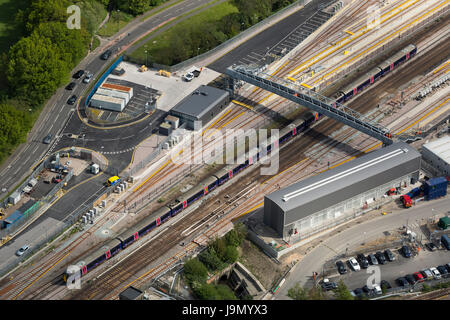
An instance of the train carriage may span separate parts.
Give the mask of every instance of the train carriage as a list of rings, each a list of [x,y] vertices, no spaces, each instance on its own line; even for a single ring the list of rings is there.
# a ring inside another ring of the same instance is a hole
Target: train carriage
[[[120,240],[116,238],[110,240],[105,244],[101,247],[90,254],[81,261],[77,262],[76,265],[80,268],[71,269],[73,268],[68,268],[64,274],[64,281],[68,282],[67,281],[68,277],[79,270],[82,276],[91,271],[99,265],[105,261],[108,260],[119,252],[122,244]]]
[[[229,180],[233,177],[233,167],[231,166],[227,166],[217,171],[214,175],[218,180],[218,184],[219,186],[223,184]]]
[[[390,59],[388,59],[379,64],[378,66],[381,70],[381,76],[383,76],[390,72],[393,68],[393,61]]]
[[[200,185],[203,186],[204,193],[205,195],[212,191],[216,188],[218,187],[218,179],[214,176],[210,176],[202,181],[201,183],[200,181]]]

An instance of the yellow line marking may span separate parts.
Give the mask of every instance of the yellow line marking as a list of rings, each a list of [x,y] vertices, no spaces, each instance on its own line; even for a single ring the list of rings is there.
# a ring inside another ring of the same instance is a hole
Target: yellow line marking
[[[238,105],[242,106],[251,110],[254,108],[248,105],[243,103],[236,100],[232,100],[232,102]]]
[[[301,83],[301,85],[309,89],[312,89],[312,87],[305,83]]]
[[[52,266],[49,268],[42,274],[30,284],[26,287],[13,298],[13,300],[16,300],[19,296],[36,282],[49,271],[53,268],[58,264],[70,254],[70,250],[68,253],[59,260]]]
[[[450,60],[448,61],[441,66],[437,68],[437,69],[433,71],[433,74],[435,74],[445,67],[450,64]]]
[[[314,84],[324,79],[328,76],[334,73],[346,65],[368,52],[375,47],[376,47],[399,33],[411,25],[415,23],[425,17],[429,15],[450,1],[450,0],[446,0],[446,1],[442,3],[436,7],[430,10],[426,13],[413,20],[413,21],[381,40],[375,44],[364,50],[350,59],[348,61],[333,69],[316,80],[312,82]],[[414,4],[415,2],[411,4],[408,7]],[[364,33],[360,35],[361,37]]]
[[[210,125],[207,129],[203,130],[201,135],[202,135],[214,125],[223,118],[229,113],[233,110],[230,107],[230,110],[229,110],[225,113],[219,118]]]
[[[332,46],[325,49],[321,51],[292,70],[290,74],[294,76],[300,72],[322,60],[331,54],[335,52],[346,45],[357,39],[361,36],[365,34],[365,31],[363,33],[353,38],[346,37],[341,40],[336,42],[336,46]],[[408,0],[382,15],[380,18],[385,16],[401,7],[412,0]],[[334,49],[316,61],[309,63],[322,54],[330,50],[330,49]],[[401,11],[392,15],[388,18],[380,22],[380,24],[400,13]],[[355,32],[359,32],[362,30],[367,28],[367,26],[363,26]],[[420,0],[416,0],[413,4],[419,1]],[[346,42],[344,41],[349,40]]]
[[[346,30],[344,32],[353,36],[355,34],[353,32]]]
[[[295,83],[297,80],[298,79],[293,78],[288,76],[287,79],[288,79]]]
[[[234,117],[230,120],[224,124],[220,127],[216,129],[214,129],[214,131],[205,138],[209,138],[212,135],[217,131],[220,129],[221,129],[234,120],[239,117],[243,115],[246,112],[243,112]]]
[[[450,98],[449,98],[443,102],[433,109],[428,112],[423,116],[414,122],[410,125],[405,128],[397,133],[396,134],[398,135],[402,133],[427,117],[432,113],[436,111],[436,110],[440,108],[450,100]]]

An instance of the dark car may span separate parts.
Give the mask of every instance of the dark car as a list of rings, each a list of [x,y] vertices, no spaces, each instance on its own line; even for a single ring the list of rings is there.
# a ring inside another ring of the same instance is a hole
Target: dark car
[[[366,269],[367,267],[368,269],[369,263],[366,257],[362,254],[358,254],[357,256],[357,260],[359,263],[361,267],[362,268]]]
[[[67,102],[69,105],[73,105],[76,101],[77,97],[76,95],[72,95],[68,100]]]
[[[379,251],[377,252],[376,252],[375,256],[380,264],[384,265],[386,263],[386,259],[383,253]]]
[[[336,265],[338,269],[338,271],[340,274],[344,274],[347,273],[347,270],[343,262],[339,260],[339,261],[336,262]]]
[[[73,78],[78,79],[84,74],[84,70],[80,70],[76,72],[73,76]]]
[[[450,273],[450,263],[447,263],[445,266],[448,272]]]
[[[385,280],[381,280],[380,287],[387,289],[391,289],[392,287],[389,282]]]
[[[327,291],[336,289],[337,288],[337,284],[334,282],[323,282],[321,285],[323,289]]]
[[[374,289],[371,289],[366,285],[362,287],[362,289],[366,295],[367,296],[371,296],[375,294]]]
[[[367,257],[368,260],[371,265],[378,265],[378,262],[374,254],[369,254]]]
[[[73,89],[75,86],[75,82],[72,82],[70,83],[66,86],[67,91],[68,90],[73,90]]]
[[[408,281],[406,281],[408,280],[404,278],[406,277],[401,277],[396,279],[396,283],[400,286],[403,286],[404,287],[409,285]]]
[[[401,247],[401,251],[403,255],[407,258],[410,258],[411,256],[411,251],[409,247],[405,245]]]
[[[110,57],[112,53],[113,52],[109,49],[107,50],[102,54],[100,58],[103,60],[108,60]]]
[[[437,267],[438,270],[444,278],[449,276],[449,271],[448,273],[447,269],[445,265],[442,265]]]
[[[436,245],[433,243],[428,243],[425,245],[428,250],[431,251],[436,251],[438,249]]]
[[[408,282],[408,283],[412,285],[416,284],[417,281],[413,275],[409,274],[405,276],[405,278]]]
[[[363,297],[364,293],[362,289],[360,288],[358,288],[353,291],[355,295],[359,298]]]
[[[53,135],[49,134],[43,139],[43,143],[45,144],[49,144],[51,141],[52,136]]]
[[[391,251],[390,249],[386,249],[384,252],[385,256],[386,256],[387,260],[391,262],[395,260],[395,256],[394,255]]]

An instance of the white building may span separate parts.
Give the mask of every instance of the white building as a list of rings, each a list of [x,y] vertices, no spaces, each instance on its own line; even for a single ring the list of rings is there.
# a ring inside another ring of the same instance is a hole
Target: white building
[[[427,143],[422,146],[422,155],[425,160],[435,168],[446,176],[450,176],[450,136],[448,135],[431,142]]]

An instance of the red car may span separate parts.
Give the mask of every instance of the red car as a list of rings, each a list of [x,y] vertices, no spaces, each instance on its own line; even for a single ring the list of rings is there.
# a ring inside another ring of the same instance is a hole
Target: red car
[[[418,281],[416,282],[424,282],[424,278],[422,274],[419,272],[417,272],[413,274],[414,278]]]

